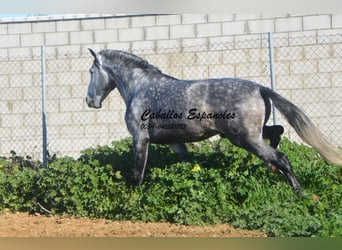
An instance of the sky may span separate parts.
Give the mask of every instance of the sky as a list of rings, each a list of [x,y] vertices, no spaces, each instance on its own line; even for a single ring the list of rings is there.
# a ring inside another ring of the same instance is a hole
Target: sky
[[[342,13],[342,7],[341,0],[272,0],[187,0],[95,0],[61,0],[57,1],[37,0],[12,0],[2,3],[0,13],[5,14],[9,17],[19,16],[11,13],[46,13],[69,14],[124,13],[138,14],[147,13],[153,13],[157,14],[166,13],[253,13],[283,14],[294,13],[298,14],[313,13]]]

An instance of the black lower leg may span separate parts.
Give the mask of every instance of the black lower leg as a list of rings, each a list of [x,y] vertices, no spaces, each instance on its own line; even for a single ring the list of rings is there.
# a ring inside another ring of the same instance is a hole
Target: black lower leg
[[[281,138],[281,134],[283,134],[284,130],[285,129],[281,126],[280,125],[268,126],[265,125],[263,128],[263,138],[265,139],[269,139],[270,143],[270,146],[274,148],[275,149],[277,148],[280,142]],[[282,173],[276,166],[268,162],[264,162],[265,166],[272,172],[276,173],[278,172]]]
[[[276,149],[278,146],[282,135],[284,131],[284,129],[282,126],[278,125],[273,125],[275,126],[264,126],[263,129],[263,138],[271,140],[270,141],[270,146]]]
[[[287,157],[283,153],[277,152],[278,160],[278,161],[270,162],[273,164],[285,175],[288,181],[292,187],[299,196],[303,196],[302,190],[300,185],[294,173]]]

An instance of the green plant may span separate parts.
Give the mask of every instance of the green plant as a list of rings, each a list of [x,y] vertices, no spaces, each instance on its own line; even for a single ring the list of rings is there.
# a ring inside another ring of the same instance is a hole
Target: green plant
[[[342,236],[341,179],[341,167],[327,164],[313,149],[282,139],[280,150],[286,153],[306,194],[305,198],[297,197],[282,175],[269,172],[258,158],[242,149],[236,147],[224,138],[213,142],[205,141],[188,145],[190,163],[177,163],[180,158],[165,146],[151,144],[145,179],[140,187],[131,186],[132,171],[134,166],[131,139],[125,139],[107,146],[85,149],[78,160],[66,157],[53,161],[47,169],[32,170],[27,168],[8,171],[4,168],[0,172],[0,208],[8,208],[14,211],[42,212],[41,206],[55,214],[70,214],[77,216],[99,217],[116,220],[149,221],[165,221],[185,225],[200,225],[222,223],[230,223],[238,227],[263,231],[272,236]]]

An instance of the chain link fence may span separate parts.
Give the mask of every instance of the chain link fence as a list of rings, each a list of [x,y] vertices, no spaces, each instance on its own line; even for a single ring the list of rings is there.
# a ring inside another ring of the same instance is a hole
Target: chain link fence
[[[325,134],[334,145],[338,146],[342,146],[342,56],[342,34],[328,35],[325,36],[307,36],[293,37],[289,39],[280,37],[274,39],[275,53],[276,89],[279,93],[301,108],[311,119],[316,126]],[[286,130],[285,135],[292,140],[300,141],[298,136],[282,117],[279,117],[279,124],[286,124]]]
[[[34,158],[41,159],[42,153],[42,135],[41,112],[41,65],[40,58],[37,58],[33,57],[5,58],[0,58],[0,146],[0,155],[10,155],[11,150],[24,154],[28,154]]]
[[[89,70],[93,59],[86,50],[79,53],[57,53],[47,50],[45,57],[46,75],[46,103],[47,147],[50,154],[65,155],[77,157],[82,149],[99,145],[104,145],[129,136],[124,121],[125,106],[118,92],[114,90],[106,100],[101,111],[88,108],[85,101],[89,79]],[[274,62],[276,91],[300,107],[335,145],[342,146],[342,33],[329,36],[301,37],[291,37],[280,35],[274,36]],[[269,87],[271,86],[268,41],[267,34],[255,36],[237,36],[217,42],[210,42],[189,46],[153,49],[149,48],[131,51],[158,67],[165,73],[181,79],[200,79],[230,77],[236,77],[252,80]],[[29,58],[0,58],[0,155],[6,156],[13,150],[22,155],[30,155],[39,160],[42,158],[42,124],[41,55],[33,55]],[[298,140],[297,135],[280,115],[277,122],[285,126],[285,135],[293,140]]]

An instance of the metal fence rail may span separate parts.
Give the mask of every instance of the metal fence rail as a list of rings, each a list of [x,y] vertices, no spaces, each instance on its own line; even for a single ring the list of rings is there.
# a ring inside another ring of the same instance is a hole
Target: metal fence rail
[[[39,160],[43,159],[42,112],[46,107],[46,145],[50,154],[67,155],[77,157],[82,149],[101,144],[108,144],[129,135],[124,122],[125,107],[117,91],[113,92],[105,102],[102,110],[94,110],[87,107],[85,100],[89,78],[89,68],[93,60],[86,50],[79,54],[62,54],[45,52],[45,68],[42,68],[42,57],[33,56],[29,58],[0,58],[0,155],[8,155],[11,149],[22,155],[29,155]],[[304,110],[325,135],[336,145],[342,146],[342,34],[329,36],[301,37],[291,37],[275,34],[273,38],[274,72],[274,83],[277,91]],[[267,33],[259,36],[236,36],[228,42],[207,43],[188,47],[177,47],[154,50],[149,48],[137,51],[131,51],[157,66],[165,73],[183,79],[199,79],[229,77],[235,77],[253,80],[266,86],[271,87],[269,54],[270,50]],[[299,139],[295,133],[280,115],[277,123],[285,125],[286,136],[293,140]],[[42,79],[45,79],[46,97],[42,97]],[[45,98],[46,106],[41,104]]]

